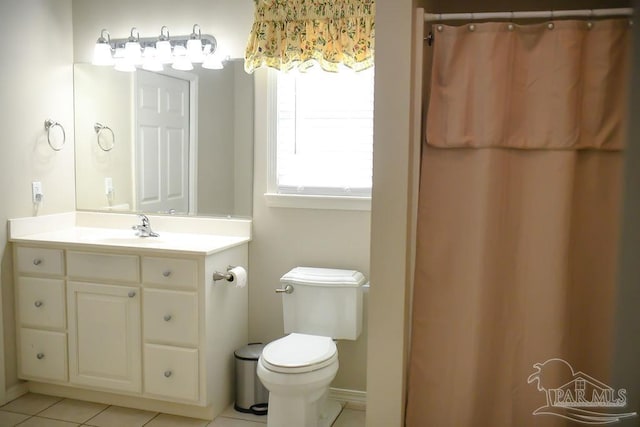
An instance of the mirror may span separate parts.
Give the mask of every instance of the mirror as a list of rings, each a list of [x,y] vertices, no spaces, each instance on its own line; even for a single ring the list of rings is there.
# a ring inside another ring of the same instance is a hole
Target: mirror
[[[197,67],[188,72],[171,70],[156,73],[140,70],[131,73],[121,72],[109,67],[80,64],[74,64],[75,152],[76,182],[76,209],[81,210],[157,213],[185,215],[248,217],[252,213],[254,77],[245,73],[243,59],[227,61],[223,70],[210,70]]]

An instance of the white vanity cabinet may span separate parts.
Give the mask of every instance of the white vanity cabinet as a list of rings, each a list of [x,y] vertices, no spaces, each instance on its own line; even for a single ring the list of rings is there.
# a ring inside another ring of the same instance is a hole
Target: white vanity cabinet
[[[20,378],[28,380],[31,391],[203,418],[213,418],[233,402],[234,376],[233,351],[246,344],[248,337],[247,290],[224,281],[213,282],[213,271],[225,271],[229,265],[247,266],[247,245],[245,241],[207,252],[168,250],[90,245],[14,242],[14,266],[17,290],[16,294],[19,371]]]

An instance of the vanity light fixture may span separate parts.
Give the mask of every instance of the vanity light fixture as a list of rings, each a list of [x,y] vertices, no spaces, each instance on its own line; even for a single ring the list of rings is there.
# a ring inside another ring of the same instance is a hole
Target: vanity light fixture
[[[104,28],[94,47],[94,54],[92,64],[97,65],[114,65],[117,70],[133,72],[139,66],[146,70],[155,71],[162,71],[165,64],[177,70],[193,70],[193,63],[201,63],[203,68],[212,69],[223,69],[223,62],[217,51],[217,42],[214,36],[201,33],[200,25],[195,24],[189,36],[170,37],[168,28],[163,26],[158,37],[141,38],[136,28],[132,28],[129,37],[125,39],[111,39],[108,31]]]

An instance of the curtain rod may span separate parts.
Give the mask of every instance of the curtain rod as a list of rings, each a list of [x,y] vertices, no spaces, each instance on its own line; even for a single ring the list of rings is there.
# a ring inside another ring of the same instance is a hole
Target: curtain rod
[[[492,12],[472,13],[456,13],[440,14],[424,13],[424,22],[445,21],[460,20],[465,21],[469,21],[493,19],[524,19],[529,18],[536,19],[551,19],[571,17],[594,18],[621,16],[629,16],[633,14],[633,8],[615,8],[611,9],[598,9],[539,11]]]

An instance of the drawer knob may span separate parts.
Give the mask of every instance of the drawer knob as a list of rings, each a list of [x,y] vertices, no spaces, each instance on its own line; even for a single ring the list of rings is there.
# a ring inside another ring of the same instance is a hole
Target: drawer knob
[[[164,315],[163,319],[168,322],[169,321],[172,319],[172,315],[168,314]]]
[[[45,357],[44,353],[39,353],[36,355],[37,359],[41,360],[42,359]]]
[[[42,303],[44,302],[37,300],[34,302],[34,306],[39,308],[40,307],[44,304]]]
[[[167,378],[171,377],[172,375],[172,371],[168,370],[164,372],[164,376]]]
[[[135,291],[131,291],[128,293],[128,297],[132,298],[136,296],[136,292]]]
[[[169,270],[164,270],[162,274],[163,276],[169,278],[167,277],[171,276],[172,272]]]
[[[33,264],[37,266],[42,264],[42,260],[37,258],[33,260]]]

